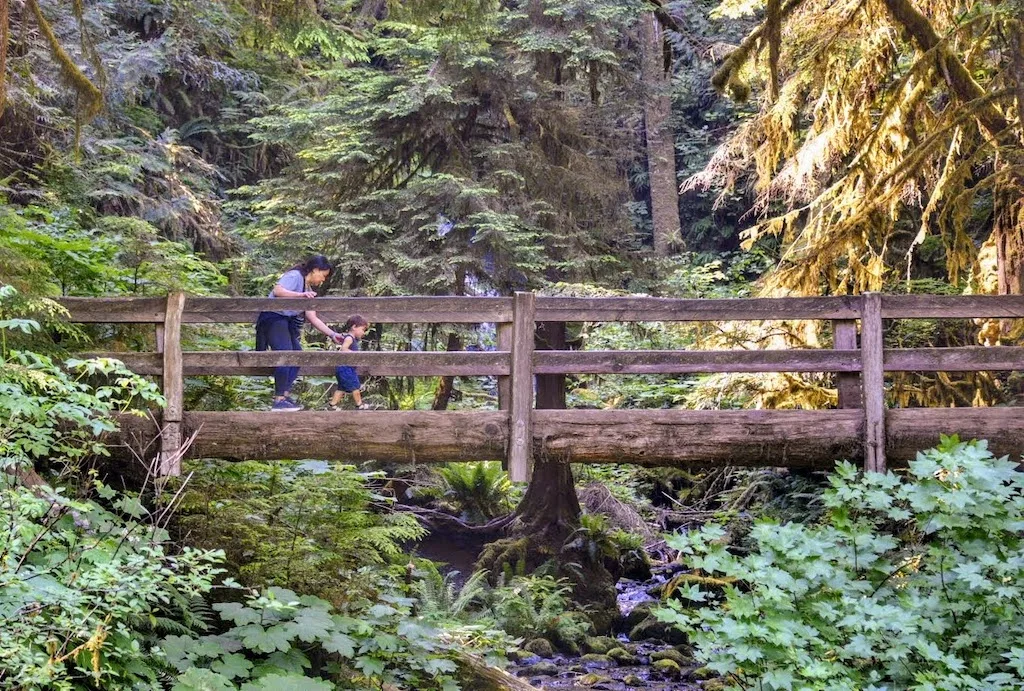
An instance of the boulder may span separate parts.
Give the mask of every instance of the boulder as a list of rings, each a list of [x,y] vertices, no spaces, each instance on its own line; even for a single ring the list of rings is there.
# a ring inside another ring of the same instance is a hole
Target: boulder
[[[693,663],[693,656],[686,656],[679,650],[675,648],[670,648],[654,652],[651,656],[652,662],[664,659],[670,659],[677,663],[680,667],[684,667]]]
[[[602,655],[619,645],[616,640],[608,636],[595,636],[593,637],[587,637],[584,641],[584,649],[588,652]]]
[[[624,666],[639,665],[639,659],[633,654],[627,650],[621,647],[617,647],[607,652],[607,656],[614,660],[620,665]]]
[[[547,661],[542,661],[525,668],[523,671],[526,675],[533,676],[554,676],[558,674],[559,670],[557,666],[553,662]]]
[[[655,662],[651,665],[652,672],[656,673],[661,676],[671,678],[678,678],[681,674],[681,668],[677,663],[670,659],[662,659]]]
[[[550,658],[554,656],[554,647],[546,638],[535,638],[527,642],[524,647],[526,651],[544,658]]]

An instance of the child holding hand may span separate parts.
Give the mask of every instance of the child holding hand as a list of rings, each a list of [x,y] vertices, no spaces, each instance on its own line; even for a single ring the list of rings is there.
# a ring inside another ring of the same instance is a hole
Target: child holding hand
[[[338,366],[335,371],[337,382],[337,387],[328,404],[328,410],[339,410],[344,397],[346,393],[351,393],[357,409],[363,410],[369,409],[370,405],[362,403],[361,390],[361,383],[354,367],[348,366]],[[359,344],[368,327],[368,321],[359,314],[350,316],[341,330],[341,338],[337,340],[342,351],[359,351]]]

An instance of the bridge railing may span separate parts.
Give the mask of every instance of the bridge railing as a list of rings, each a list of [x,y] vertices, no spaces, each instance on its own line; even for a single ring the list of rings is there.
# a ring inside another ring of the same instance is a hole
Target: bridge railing
[[[644,463],[723,462],[807,466],[820,456],[863,458],[866,469],[884,470],[887,448],[904,458],[913,445],[947,431],[982,437],[998,431],[1007,449],[1018,450],[1022,426],[1015,411],[970,409],[951,414],[938,409],[886,411],[883,373],[903,371],[1000,371],[1024,369],[1024,347],[883,348],[883,320],[925,318],[1011,318],[1024,316],[1024,296],[942,296],[865,294],[861,296],[690,300],[640,297],[568,298],[519,293],[512,297],[426,297],[289,299],[192,297],[176,292],[164,298],[65,298],[72,322],[155,324],[156,353],[101,353],[119,358],[137,373],[161,376],[167,404],[161,418],[162,473],[177,474],[182,441],[188,432],[199,432],[193,454],[279,458],[295,454],[288,447],[258,439],[267,426],[257,413],[202,413],[182,410],[185,375],[263,375],[282,365],[300,365],[306,373],[325,374],[345,363],[381,376],[497,376],[500,413],[410,411],[358,414],[370,431],[348,428],[348,449],[363,448],[367,456],[454,460],[500,456],[507,460],[513,480],[528,479],[533,454],[552,454],[582,462],[621,460]],[[668,374],[719,372],[836,372],[840,411],[541,411],[534,408],[534,378],[578,374]],[[496,323],[496,351],[436,352],[243,351],[193,352],[181,350],[182,324],[251,323],[263,309],[315,310],[327,322],[340,322],[357,312],[377,323]],[[747,350],[672,350],[561,351],[534,349],[539,322],[749,321],[830,320],[833,324],[833,349]],[[349,418],[303,413],[301,429],[314,428],[306,442],[309,453],[339,453],[315,442]],[[442,441],[443,434],[455,435],[456,443]],[[291,414],[275,413],[275,419],[285,421]],[[380,441],[390,433],[397,441]]]

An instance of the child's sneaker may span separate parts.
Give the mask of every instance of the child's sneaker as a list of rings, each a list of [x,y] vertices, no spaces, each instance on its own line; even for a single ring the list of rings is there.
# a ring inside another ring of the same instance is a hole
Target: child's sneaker
[[[326,406],[326,410],[329,411],[338,411],[342,409],[342,408],[341,404],[337,404],[329,403]]]
[[[272,412],[293,411],[291,412],[303,410],[303,406],[287,398],[274,402],[271,409]]]
[[[355,408],[358,410],[374,410],[375,408],[376,407],[368,403],[362,403]]]

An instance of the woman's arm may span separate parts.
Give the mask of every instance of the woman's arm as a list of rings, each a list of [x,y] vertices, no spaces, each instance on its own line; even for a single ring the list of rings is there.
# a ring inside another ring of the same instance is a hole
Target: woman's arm
[[[305,319],[315,328],[329,338],[337,342],[340,335],[324,323],[317,315],[315,311],[311,310],[307,310],[305,313]]]

